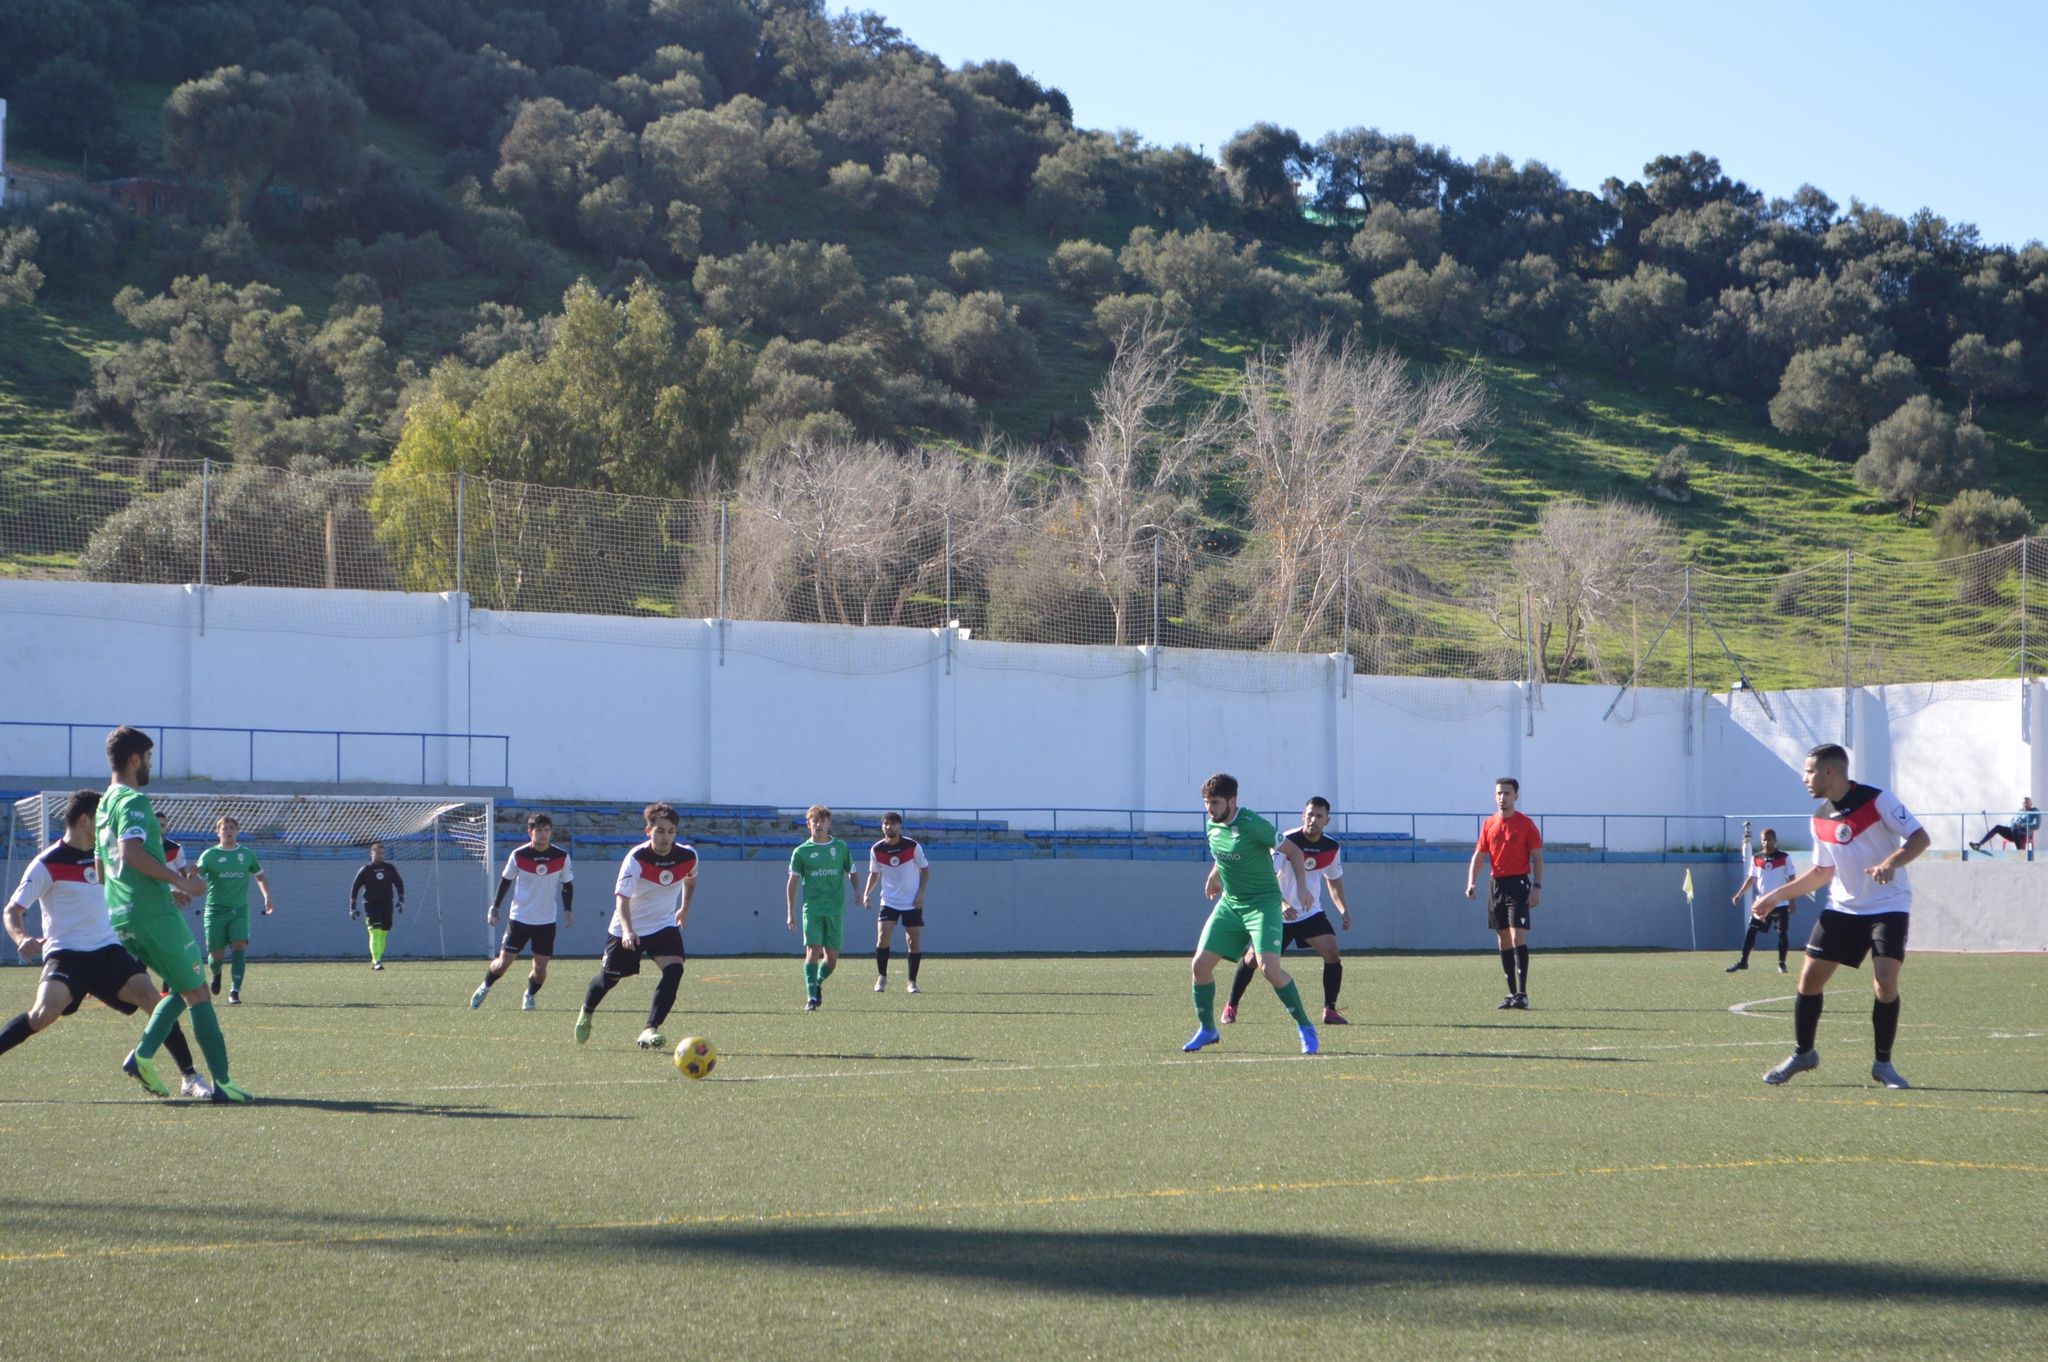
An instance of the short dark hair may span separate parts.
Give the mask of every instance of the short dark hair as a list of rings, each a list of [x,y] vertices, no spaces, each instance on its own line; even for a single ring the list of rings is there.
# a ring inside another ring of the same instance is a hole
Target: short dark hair
[[[94,818],[101,800],[100,792],[88,789],[81,789],[73,792],[68,798],[65,809],[65,823],[67,830],[82,818],[89,819]]]
[[[551,817],[543,812],[536,812],[528,818],[526,825],[529,829],[543,825],[552,829],[554,825]]]
[[[1833,743],[1824,743],[1811,748],[1807,755],[1818,766],[1829,766],[1846,773],[1848,768],[1849,760],[1848,753],[1841,745]]]
[[[1320,795],[1313,795],[1306,802],[1306,806],[1318,808],[1327,814],[1331,809],[1330,800]]]
[[[140,730],[124,724],[112,731],[106,740],[106,749],[111,771],[120,772],[136,755],[149,752],[154,746],[154,740]]]
[[[650,827],[658,820],[664,819],[679,826],[680,818],[674,807],[664,802],[656,802],[646,805],[643,811],[643,826]]]
[[[880,820],[881,824],[894,824],[901,825],[904,821],[903,816],[900,812],[891,810],[882,814]]]
[[[231,814],[221,814],[216,821],[217,824],[225,824],[233,828],[239,832],[240,828],[239,820]]]
[[[1237,798],[1239,791],[1239,783],[1235,777],[1226,773],[1215,773],[1204,782],[1201,792],[1205,799],[1212,797]]]
[[[1493,783],[1496,787],[1507,786],[1519,795],[1519,782],[1517,778],[1510,776],[1497,777]]]
[[[385,849],[385,843],[381,840],[377,839],[373,839],[366,844],[369,850],[381,850]]]

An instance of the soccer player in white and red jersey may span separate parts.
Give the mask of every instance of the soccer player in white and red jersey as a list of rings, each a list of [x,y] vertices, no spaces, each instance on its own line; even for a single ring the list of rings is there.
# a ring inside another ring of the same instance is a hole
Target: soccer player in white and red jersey
[[[871,844],[867,878],[861,897],[862,907],[874,907],[878,885],[880,893],[875,954],[878,975],[874,991],[885,992],[894,926],[900,921],[903,927],[907,951],[908,993],[920,993],[921,933],[924,922],[924,900],[930,877],[929,861],[922,845],[902,834],[903,818],[900,812],[886,812],[881,819],[882,838]]]
[[[675,808],[665,803],[652,803],[643,810],[646,840],[623,857],[615,886],[616,905],[599,974],[592,978],[573,1030],[579,1045],[589,1038],[592,1014],[603,997],[623,978],[638,974],[642,955],[651,957],[661,972],[650,1007],[646,1027],[635,1040],[643,1050],[666,1044],[660,1028],[674,1005],[684,970],[685,953],[682,931],[696,890],[698,857],[692,848],[676,841],[679,818]]]
[[[493,902],[487,910],[487,924],[493,925],[509,891],[511,898],[508,926],[498,954],[488,963],[485,976],[469,1002],[473,1009],[481,1007],[492,986],[510,969],[522,950],[531,945],[532,961],[521,1007],[528,1012],[536,1009],[536,995],[544,984],[554,948],[558,915],[564,925],[573,925],[573,865],[568,850],[552,845],[553,825],[550,815],[537,812],[527,819],[529,842],[509,853]]]
[[[1761,849],[1753,855],[1750,872],[1731,900],[1738,905],[1753,888],[1759,895],[1778,889],[1791,882],[1796,873],[1791,865],[1789,855],[1779,848],[1775,829],[1765,828],[1761,835]],[[1787,972],[1787,963],[1791,904],[1787,902],[1762,914],[1751,914],[1740,958],[1725,971],[1731,973],[1747,969],[1750,955],[1759,934],[1775,926],[1778,937],[1778,969],[1781,974]]]
[[[67,800],[65,836],[44,850],[30,865],[4,911],[4,926],[24,962],[41,955],[45,964],[33,1006],[0,1026],[0,1054],[4,1054],[61,1017],[75,1012],[89,994],[127,1016],[158,1004],[158,993],[146,971],[118,941],[96,873],[93,823],[101,799],[97,791],[79,790]],[[181,1091],[187,1097],[210,1098],[213,1090],[197,1072],[183,1031],[175,1023],[163,1042],[184,1076]],[[39,908],[41,936],[30,936],[25,926],[28,909]]]
[[[1872,1013],[1875,1048],[1871,1077],[1890,1089],[1910,1086],[1890,1061],[1900,1015],[1899,978],[1905,953],[1912,893],[1902,868],[1928,850],[1930,836],[1893,793],[1849,780],[1847,752],[1837,744],[1822,744],[1805,758],[1803,777],[1810,794],[1824,801],[1812,817],[1812,867],[1789,883],[1758,895],[1751,912],[1759,915],[1801,894],[1827,887],[1831,895],[1808,942],[1794,1000],[1795,1051],[1763,1075],[1774,1086],[1819,1066],[1816,1038],[1826,984],[1840,964],[1856,968],[1871,955],[1875,1000]]]
[[[1274,851],[1275,869],[1290,902],[1283,915],[1282,951],[1293,945],[1305,945],[1323,960],[1324,1025],[1348,1025],[1336,1006],[1344,972],[1333,926],[1322,904],[1322,893],[1326,884],[1345,930],[1352,924],[1342,882],[1341,844],[1326,835],[1331,813],[1329,801],[1320,795],[1311,797],[1304,807],[1302,825],[1283,836],[1301,850],[1307,869],[1306,883],[1298,881],[1282,852]],[[1248,954],[1239,964],[1221,1020],[1234,1024],[1239,1004],[1258,971],[1256,956]]]

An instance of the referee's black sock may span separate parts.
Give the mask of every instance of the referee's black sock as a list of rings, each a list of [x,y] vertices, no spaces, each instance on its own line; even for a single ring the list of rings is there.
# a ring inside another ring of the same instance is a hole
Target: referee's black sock
[[[875,959],[878,975],[886,977],[889,962],[891,955],[891,946],[884,945],[876,947],[875,954]]]
[[[909,951],[907,955],[909,980],[914,983],[917,981],[922,955],[920,951]]]
[[[1245,993],[1258,972],[1257,966],[1240,960],[1233,977],[1229,997],[1229,1005],[1233,1008],[1239,1005]]]
[[[1517,992],[1527,995],[1529,963],[1529,950],[1526,943],[1515,947],[1515,957],[1520,981]]]
[[[27,1012],[23,1012],[16,1015],[7,1022],[4,1028],[0,1028],[0,1054],[12,1049],[35,1034],[29,1023]]]
[[[1500,948],[1499,954],[1506,979],[1507,989],[1510,994],[1518,992],[1516,970],[1516,950],[1512,947]]]
[[[1343,974],[1342,961],[1324,962],[1322,973],[1325,1010],[1334,1010],[1337,1006],[1338,995],[1341,989]]]
[[[1824,995],[1819,993],[1808,995],[1801,993],[1795,997],[1794,1019],[1795,1023],[1795,1050],[1802,1053],[1814,1048],[1817,1031],[1823,1008]]]
[[[1896,997],[1889,1002],[1878,1000],[1873,1002],[1872,1019],[1875,1043],[1875,1058],[1879,1063],[1889,1062],[1897,1033],[1902,999]]]

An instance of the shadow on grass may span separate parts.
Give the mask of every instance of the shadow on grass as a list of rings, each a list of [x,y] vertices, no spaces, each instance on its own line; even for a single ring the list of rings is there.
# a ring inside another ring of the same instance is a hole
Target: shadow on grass
[[[928,1054],[897,1054],[873,1052],[866,1053],[729,1051],[729,1057],[764,1058],[814,1059],[849,1061],[887,1061],[973,1063],[979,1059],[975,1056]]]
[[[1361,1021],[1354,1020],[1353,1024],[1390,1029],[1418,1029],[1429,1030],[1462,1029],[1525,1031],[1537,1030],[1579,1032],[1602,1031],[1642,1032],[1655,1028],[1598,1025],[1584,1026],[1554,1023],[1506,1022],[1436,1023]]]
[[[1347,1236],[1229,1231],[1184,1233],[1014,1230],[830,1224],[642,1229],[603,1232],[539,1232],[467,1245],[465,1251],[554,1256],[587,1263],[593,1250],[639,1263],[667,1256],[678,1272],[699,1266],[725,1271],[742,1262],[797,1271],[840,1270],[855,1262],[872,1274],[1083,1297],[1190,1300],[1283,1298],[1338,1289],[1367,1293],[1354,1300],[1358,1309],[1432,1309],[1428,1297],[1403,1297],[1418,1289],[1582,1290],[1702,1298],[1741,1297],[1842,1306],[1857,1302],[1916,1302],[1980,1306],[2048,1315],[2048,1280],[1997,1277],[1926,1267],[1790,1258],[1720,1258],[1448,1247]]]
[[[267,1108],[293,1108],[337,1114],[360,1115],[364,1114],[439,1117],[465,1119],[526,1121],[627,1121],[635,1118],[617,1114],[520,1112],[489,1106],[377,1099],[356,1099],[272,1096],[258,1094],[254,1105]]]

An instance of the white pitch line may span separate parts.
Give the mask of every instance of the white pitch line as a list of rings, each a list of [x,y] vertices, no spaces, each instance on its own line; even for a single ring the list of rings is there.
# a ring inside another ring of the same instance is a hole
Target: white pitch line
[[[1732,1005],[1727,1010],[1737,1016],[1759,1019],[1766,1019],[1755,1013],[1750,1012],[1747,1009],[1772,1003],[1795,1000],[1797,994],[1753,1000]],[[1775,1021],[1779,1018],[1767,1018]]]

